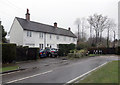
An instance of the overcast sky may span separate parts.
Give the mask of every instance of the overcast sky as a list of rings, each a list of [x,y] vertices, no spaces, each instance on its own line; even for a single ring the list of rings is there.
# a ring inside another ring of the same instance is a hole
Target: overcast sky
[[[75,33],[77,30],[77,28],[75,24],[74,23],[77,18],[81,18],[83,17],[88,18],[88,16],[95,14],[93,13],[101,14],[110,18],[114,19],[117,24],[118,16],[118,1],[120,0],[0,0],[0,20],[2,21],[2,25],[3,25],[5,30],[8,32],[9,32],[10,28],[15,17],[25,18],[26,9],[28,8],[30,12],[30,20],[46,24],[53,25],[54,22],[56,22],[58,23],[58,27],[62,27],[63,28],[68,29],[68,27],[71,27],[71,30]]]

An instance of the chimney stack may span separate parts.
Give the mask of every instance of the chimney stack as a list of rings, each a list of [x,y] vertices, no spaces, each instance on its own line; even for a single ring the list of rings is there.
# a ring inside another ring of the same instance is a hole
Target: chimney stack
[[[30,16],[29,9],[27,9],[26,18],[26,20],[30,21]]]
[[[56,29],[57,27],[57,23],[55,21],[54,26]]]
[[[69,26],[68,30],[70,31],[71,29]]]

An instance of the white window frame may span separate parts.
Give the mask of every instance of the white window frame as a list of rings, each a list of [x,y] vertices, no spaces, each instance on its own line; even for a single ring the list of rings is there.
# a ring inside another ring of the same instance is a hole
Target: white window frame
[[[42,49],[43,49],[43,44],[39,44],[39,48]]]
[[[50,33],[49,37],[50,35],[50,39],[52,39],[52,35]]]
[[[27,31],[27,37],[32,37],[32,31]]]
[[[66,41],[66,36],[64,36],[64,41]]]
[[[59,40],[59,35],[56,35],[56,39]]]
[[[39,38],[40,38],[44,39],[43,38],[44,33],[40,32],[39,33]]]

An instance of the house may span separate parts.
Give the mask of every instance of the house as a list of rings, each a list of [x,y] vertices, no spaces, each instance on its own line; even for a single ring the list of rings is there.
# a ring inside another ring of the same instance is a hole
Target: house
[[[46,47],[58,48],[58,44],[69,44],[71,43],[76,44],[77,42],[77,37],[71,32],[70,28],[66,29],[61,28],[57,27],[57,23],[55,22],[53,26],[49,25],[36,22],[32,21],[30,21],[30,14],[28,9],[27,8],[26,19],[15,17],[15,18],[11,27],[10,32],[10,43],[16,43],[18,45],[33,47],[45,48]]]

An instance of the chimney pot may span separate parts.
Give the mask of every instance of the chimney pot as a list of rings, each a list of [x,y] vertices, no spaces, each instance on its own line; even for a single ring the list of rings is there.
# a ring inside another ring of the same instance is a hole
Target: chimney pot
[[[26,20],[30,21],[30,16],[29,9],[27,9],[26,18]]]
[[[54,26],[56,29],[57,27],[57,23],[55,21]]]
[[[71,29],[69,26],[68,30],[70,31]]]

